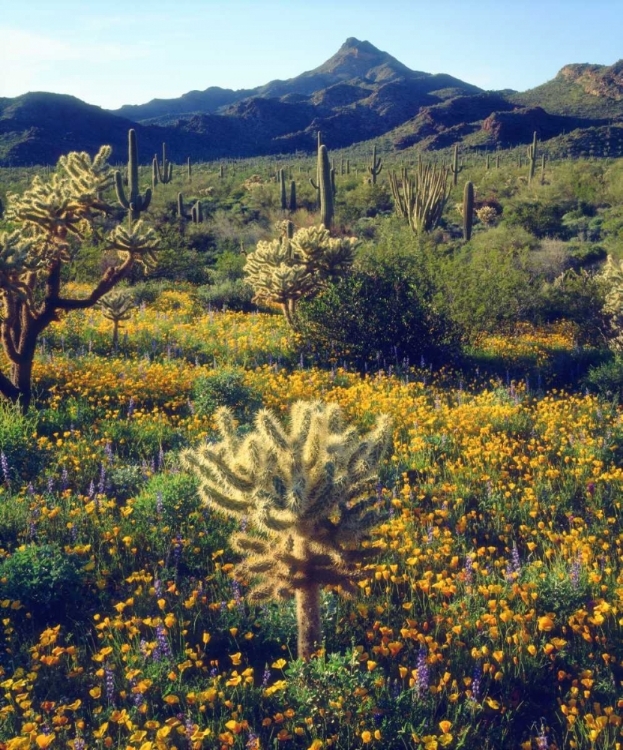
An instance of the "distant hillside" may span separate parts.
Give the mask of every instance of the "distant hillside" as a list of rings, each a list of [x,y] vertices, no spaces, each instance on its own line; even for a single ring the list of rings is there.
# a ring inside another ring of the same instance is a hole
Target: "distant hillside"
[[[505,148],[529,142],[535,129],[541,142],[573,133],[569,148],[604,154],[618,142],[618,128],[613,141],[605,127],[623,123],[623,61],[610,65],[566,65],[553,80],[523,94],[510,90],[486,92],[453,76],[414,71],[370,43],[350,37],[324,64],[293,78],[273,81],[253,89],[235,91],[216,87],[190,92],[176,99],[155,99],[143,105],[127,105],[111,113],[70,96],[35,92],[11,99],[0,99],[0,166],[55,162],[61,154],[73,149],[93,152],[104,142],[113,146],[113,160],[126,161],[128,128],[137,129],[140,162],[147,164],[166,140],[172,161],[180,163],[188,156],[199,160],[314,151],[319,130],[329,148],[345,148],[380,137],[395,150],[411,148],[438,150],[459,142],[473,148]]]

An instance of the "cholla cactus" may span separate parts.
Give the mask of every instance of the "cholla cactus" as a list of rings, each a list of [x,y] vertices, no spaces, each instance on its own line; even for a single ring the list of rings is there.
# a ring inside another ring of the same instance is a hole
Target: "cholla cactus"
[[[38,336],[62,311],[91,308],[120,282],[137,262],[149,269],[155,262],[154,251],[158,243],[155,234],[138,222],[130,229],[118,227],[111,233],[109,248],[117,251],[119,262],[107,268],[88,296],[81,298],[70,298],[63,294],[63,266],[71,262],[80,248],[80,241],[98,233],[97,218],[112,213],[112,206],[105,201],[103,194],[112,184],[113,176],[107,161],[111,151],[110,146],[103,146],[92,160],[88,154],[74,152],[60,158],[57,171],[47,181],[37,176],[23,195],[10,195],[7,218],[17,229],[13,234],[3,234],[0,239],[0,338],[10,369],[7,375],[0,372],[0,396],[21,404],[24,411],[30,404],[32,369]]]
[[[119,328],[122,321],[130,320],[131,312],[135,305],[132,295],[122,290],[116,290],[105,295],[98,303],[104,317],[113,322],[113,329],[112,344],[115,351],[118,346]]]
[[[345,595],[352,595],[362,574],[357,564],[368,557],[370,550],[361,550],[361,542],[378,519],[374,495],[363,498],[375,477],[378,465],[390,441],[391,432],[389,417],[380,417],[374,430],[360,438],[354,427],[346,425],[340,407],[334,404],[298,401],[292,407],[288,426],[283,426],[270,410],[262,410],[256,415],[255,430],[243,438],[238,437],[232,413],[224,407],[215,414],[222,441],[182,453],[183,463],[199,477],[201,498],[208,506],[235,518],[250,522],[262,536],[239,531],[231,537],[232,547],[245,557],[234,572],[244,578],[256,578],[247,596],[253,601],[296,597],[299,658],[308,659],[321,642],[320,591],[323,586],[334,586]]]
[[[476,216],[481,224],[488,226],[491,225],[496,221],[498,215],[496,209],[491,206],[485,205],[475,211]]]
[[[247,282],[254,288],[254,300],[279,305],[291,327],[296,329],[296,305],[301,298],[316,292],[329,280],[344,274],[353,263],[356,238],[333,238],[323,226],[298,229],[290,239],[287,235],[275,240],[259,242],[254,252],[249,255],[244,268]]]
[[[608,255],[604,269],[600,277],[607,289],[605,301],[604,310],[610,317],[612,332],[612,336],[609,342],[610,347],[618,353],[623,353],[623,261],[615,260],[612,255]]]

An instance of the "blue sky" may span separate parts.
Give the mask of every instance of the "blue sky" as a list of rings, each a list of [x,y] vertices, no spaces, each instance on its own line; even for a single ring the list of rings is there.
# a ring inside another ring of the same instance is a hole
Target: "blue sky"
[[[563,65],[576,62],[611,64],[623,57],[623,2],[619,0],[336,0],[177,0],[173,2],[139,0],[5,0],[0,15],[0,96],[12,97],[30,91],[50,91],[74,95],[88,102],[110,108],[178,95],[213,85],[228,88],[250,88],[277,78],[289,78],[322,64],[350,36],[369,41],[413,69],[434,73],[447,73],[487,89],[512,88],[523,91],[551,79]]]

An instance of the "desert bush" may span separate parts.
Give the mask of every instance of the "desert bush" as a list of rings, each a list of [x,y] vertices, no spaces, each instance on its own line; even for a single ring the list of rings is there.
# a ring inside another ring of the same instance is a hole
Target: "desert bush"
[[[260,394],[247,384],[243,372],[232,368],[224,368],[197,378],[193,386],[192,396],[194,407],[199,414],[206,415],[212,414],[217,408],[225,406],[231,408],[239,420],[249,421],[254,411],[261,407],[262,403]]]

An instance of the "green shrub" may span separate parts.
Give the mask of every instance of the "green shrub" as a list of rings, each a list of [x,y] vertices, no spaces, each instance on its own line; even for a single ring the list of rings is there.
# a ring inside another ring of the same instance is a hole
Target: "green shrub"
[[[449,321],[433,304],[431,289],[417,283],[414,278],[405,278],[388,266],[379,266],[376,272],[359,271],[331,285],[315,298],[301,304],[298,318],[303,350],[323,363],[347,361],[361,369],[370,364],[400,364],[407,357],[411,364],[418,363],[422,357],[435,361],[444,360],[457,353],[459,339],[456,330]]]
[[[558,205],[548,204],[542,201],[519,201],[504,208],[503,219],[504,223],[509,226],[518,226],[540,238],[548,236],[564,238],[568,237],[568,230],[562,220],[566,210]]]
[[[245,383],[244,375],[242,371],[231,368],[224,368],[209,374],[200,377],[194,382],[192,397],[195,409],[201,414],[211,414],[219,407],[226,406],[232,409],[237,418],[241,421],[250,421],[254,412],[261,407],[262,403],[261,395]]]
[[[201,286],[196,289],[196,298],[205,309],[211,308],[221,310],[226,310],[250,312],[258,308],[252,301],[253,292],[250,286],[242,279],[231,280],[227,279],[209,285]]]
[[[81,598],[82,577],[79,563],[75,557],[67,554],[55,543],[45,544],[32,544],[20,548],[11,556],[0,563],[0,597],[20,601],[27,609],[37,623],[51,618],[58,622]]]
[[[609,399],[615,399],[620,403],[623,399],[623,356],[619,355],[606,362],[590,369],[585,379],[586,386],[603,396]]]
[[[37,416],[33,413],[24,416],[17,406],[0,401],[0,454],[4,454],[4,459],[0,463],[0,483],[10,483],[16,480],[20,480],[26,482],[35,478],[46,462],[48,455],[46,451],[39,448],[34,435],[37,430]]]

